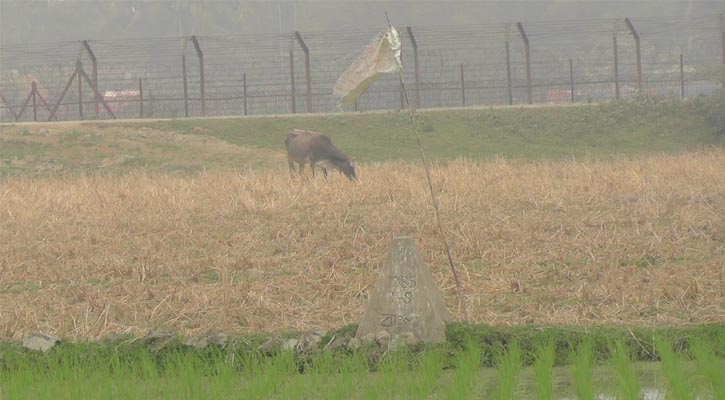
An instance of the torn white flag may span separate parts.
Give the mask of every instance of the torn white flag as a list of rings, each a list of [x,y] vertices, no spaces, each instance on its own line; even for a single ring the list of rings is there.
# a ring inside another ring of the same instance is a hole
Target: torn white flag
[[[363,52],[343,73],[337,81],[333,89],[333,94],[339,98],[339,106],[353,104],[361,94],[363,94],[371,83],[378,79],[381,74],[395,72],[402,66],[401,55],[401,41],[397,31],[394,27],[390,26],[382,32],[367,46]]]

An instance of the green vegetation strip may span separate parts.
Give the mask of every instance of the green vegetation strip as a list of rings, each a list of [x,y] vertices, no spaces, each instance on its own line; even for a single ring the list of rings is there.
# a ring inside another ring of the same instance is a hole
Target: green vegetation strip
[[[473,398],[483,394],[499,399],[522,398],[521,369],[533,363],[535,395],[541,399],[562,397],[553,384],[552,370],[557,360],[570,364],[573,390],[581,400],[593,398],[613,387],[619,387],[619,398],[636,398],[640,392],[639,373],[633,362],[640,360],[659,360],[669,398],[691,398],[696,395],[706,398],[722,398],[725,360],[725,323],[688,328],[662,329],[589,328],[586,332],[579,329],[526,327],[506,328],[452,324],[448,330],[448,342],[439,345],[417,346],[390,351],[371,344],[352,351],[343,347],[332,350],[322,348],[331,341],[321,340],[320,348],[305,352],[258,347],[266,338],[262,336],[241,337],[225,348],[213,345],[200,350],[175,342],[154,351],[140,340],[91,343],[63,343],[45,353],[26,350],[17,343],[0,344],[0,398],[53,398],[57,399],[102,398],[229,398],[240,392],[250,399],[287,398],[363,398],[367,399],[444,397],[449,398]],[[606,385],[592,377],[602,365],[613,370],[613,381]],[[484,382],[486,366],[494,367],[493,382]],[[349,334],[355,326],[349,326],[330,335]]]
[[[136,170],[171,173],[191,173],[207,170],[272,169],[284,169],[287,165],[284,155],[284,139],[287,131],[294,128],[320,131],[330,136],[338,147],[359,162],[377,162],[393,160],[418,161],[418,151],[406,115],[398,112],[379,113],[283,116],[275,117],[220,118],[74,123],[0,125],[0,176],[24,175],[49,176],[100,173],[123,173]],[[687,101],[645,97],[599,104],[568,107],[522,107],[445,110],[428,110],[416,114],[430,159],[443,161],[463,157],[485,159],[498,156],[527,160],[582,158],[610,159],[616,157],[691,150],[708,145],[722,145],[725,131],[722,109],[725,99],[725,94]]]

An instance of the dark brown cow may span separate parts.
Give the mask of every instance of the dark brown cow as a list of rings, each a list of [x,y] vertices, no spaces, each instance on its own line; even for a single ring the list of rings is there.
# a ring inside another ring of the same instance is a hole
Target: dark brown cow
[[[299,164],[298,173],[302,174],[305,164],[309,164],[311,168],[313,178],[315,174],[315,167],[320,167],[327,178],[327,169],[330,168],[336,169],[342,173],[351,180],[356,180],[355,168],[353,162],[343,153],[333,145],[329,137],[320,133],[295,129],[289,132],[285,140],[290,171],[295,171],[294,161]]]

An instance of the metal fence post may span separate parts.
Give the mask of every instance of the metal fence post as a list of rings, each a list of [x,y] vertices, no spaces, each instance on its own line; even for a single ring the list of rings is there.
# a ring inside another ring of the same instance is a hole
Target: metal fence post
[[[683,55],[681,52],[680,57],[680,73],[681,93],[681,99],[685,99],[685,89],[684,68]]]
[[[725,64],[725,13],[721,13],[720,16],[721,32],[722,50],[722,54],[723,64]]]
[[[188,96],[187,71],[186,73],[186,63],[185,48],[181,56],[182,64],[182,72],[183,86],[184,108],[184,113],[185,117],[189,117]]]
[[[460,64],[460,72],[461,86],[462,100],[462,104],[465,108],[466,104],[465,86],[464,73],[464,64]]]
[[[94,88],[98,91],[98,74],[97,61],[96,57],[86,39],[82,43],[85,49],[91,60],[92,66],[92,80]],[[100,116],[99,111],[99,99],[94,90],[94,106],[95,116],[97,120]]]
[[[400,79],[399,86],[400,110],[401,110],[405,109],[406,103],[405,105],[406,98],[405,100],[404,84],[403,79]],[[403,58],[403,43],[401,39],[401,53],[400,57],[402,61]]]
[[[614,74],[615,94],[615,98],[620,99],[619,77],[618,70],[618,55],[617,36],[615,31],[613,38],[613,46],[614,68]]]
[[[138,78],[139,90],[139,118],[144,118],[144,110],[143,97],[143,93],[142,78]]]
[[[295,39],[294,35],[290,35],[289,46],[289,61],[290,71],[291,93],[291,111],[293,114],[296,113],[296,97],[294,69],[294,43]]]
[[[412,46],[413,51],[414,63],[414,76],[415,80],[416,102],[416,108],[420,108],[421,106],[420,78],[419,67],[418,49],[416,40],[413,33],[412,29],[409,25],[406,30]]]
[[[247,90],[246,73],[243,73],[243,106],[244,116],[248,115],[247,100]]]
[[[507,84],[508,105],[513,105],[512,89],[511,68],[510,59],[509,42],[507,39],[505,42],[506,70]]]
[[[19,120],[27,107],[32,98],[33,100],[34,98],[34,92],[31,88],[31,90],[26,98],[23,103],[20,110],[17,114],[16,117],[16,122]]]
[[[306,90],[306,109],[307,113],[312,113],[312,97],[311,74],[310,57],[309,50],[301,35],[297,30],[294,33],[296,39],[304,53],[305,59],[305,68]]]
[[[37,110],[36,95],[37,89],[36,82],[32,80],[31,87],[32,102],[33,108],[33,120],[37,122]]]
[[[17,121],[18,117],[17,114],[14,109],[7,100],[2,93],[1,91],[0,94],[0,99],[7,107],[14,119]]]
[[[643,81],[642,75],[641,54],[640,41],[640,37],[637,31],[629,18],[625,18],[625,22],[627,26],[635,41],[636,60],[637,74],[637,78],[638,90],[641,94]]]
[[[206,106],[205,85],[205,81],[204,58],[203,53],[196,37],[197,36],[191,36],[191,39],[194,46],[199,60],[200,78],[200,88],[201,106],[201,110],[202,116],[206,116]]]
[[[517,22],[517,27],[524,43],[525,49],[525,59],[526,69],[527,85],[528,103],[531,104],[533,103],[532,83],[531,69],[530,52],[530,45],[528,37],[525,31],[521,22]]]
[[[83,109],[83,101],[82,97],[83,93],[82,85],[82,81],[80,78],[80,72],[82,69],[82,65],[80,59],[78,59],[76,63],[76,73],[78,77],[78,102],[79,116],[80,120],[84,120]]]
[[[570,57],[569,60],[569,67],[570,83],[570,87],[571,103],[575,103],[575,91],[574,80],[573,65],[573,61]]]
[[[81,79],[78,68],[78,64],[80,63],[79,61],[74,72],[71,76],[67,82],[56,103],[51,111],[49,116],[48,121],[50,121],[54,118],[57,111],[62,101],[71,85],[72,85],[73,81],[76,77],[80,80]]]
[[[116,117],[115,115],[98,91],[93,85],[91,80],[81,68],[78,72],[78,78],[80,81],[81,77],[85,79],[87,83],[93,90],[95,95],[103,105],[105,109],[110,116],[115,119]]]

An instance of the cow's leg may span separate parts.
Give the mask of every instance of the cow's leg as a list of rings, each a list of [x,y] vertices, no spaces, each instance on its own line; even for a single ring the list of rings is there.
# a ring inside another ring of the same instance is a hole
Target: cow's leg
[[[304,163],[299,163],[298,161],[298,174],[301,176],[303,176],[304,168]]]
[[[312,176],[314,179],[315,175],[315,165],[314,163],[310,163],[310,167],[312,172]]]
[[[294,161],[290,158],[288,158],[288,164],[290,175],[293,175],[296,170],[294,163]]]
[[[322,169],[323,175],[325,179],[327,179],[328,173],[327,169],[323,167],[320,169]]]

